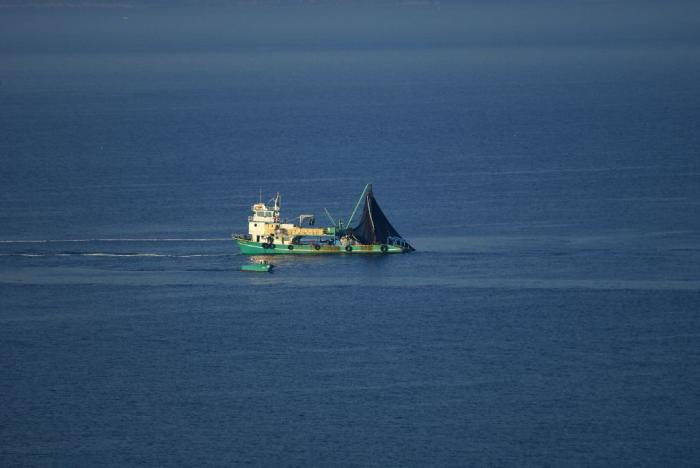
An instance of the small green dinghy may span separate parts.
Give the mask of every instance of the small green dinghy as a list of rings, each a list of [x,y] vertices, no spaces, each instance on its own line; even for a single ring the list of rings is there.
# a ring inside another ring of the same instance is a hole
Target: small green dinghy
[[[241,271],[248,272],[270,272],[274,266],[266,261],[259,261],[259,262],[243,265],[241,267]]]

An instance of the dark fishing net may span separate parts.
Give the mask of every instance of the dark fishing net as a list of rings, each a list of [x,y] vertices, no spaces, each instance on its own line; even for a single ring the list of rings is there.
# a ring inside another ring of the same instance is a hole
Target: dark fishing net
[[[352,234],[361,244],[386,244],[399,242],[404,244],[407,249],[414,250],[412,246],[403,240],[401,236],[391,224],[381,209],[373,195],[371,184],[367,189],[364,199],[364,208],[362,216],[357,226],[351,229]]]

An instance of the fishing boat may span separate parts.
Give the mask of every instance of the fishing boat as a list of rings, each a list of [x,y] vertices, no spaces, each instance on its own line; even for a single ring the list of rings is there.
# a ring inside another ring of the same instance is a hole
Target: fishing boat
[[[407,253],[415,250],[396,230],[385,216],[374,197],[371,184],[367,184],[346,224],[340,219],[336,222],[326,208],[324,210],[333,226],[315,227],[315,216],[310,214],[299,214],[298,222],[290,223],[281,219],[281,197],[279,193],[267,203],[260,202],[251,206],[252,213],[248,218],[248,234],[233,234],[232,238],[236,241],[242,254],[247,255],[314,255],[335,254],[354,255]],[[356,226],[350,227],[360,205],[363,205],[363,212]]]

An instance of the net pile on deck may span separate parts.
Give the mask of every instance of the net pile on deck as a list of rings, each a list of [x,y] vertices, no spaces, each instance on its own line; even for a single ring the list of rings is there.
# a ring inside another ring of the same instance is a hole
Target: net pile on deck
[[[412,251],[415,250],[409,243],[405,241],[392,225],[382,211],[373,194],[371,185],[369,185],[364,198],[364,210],[358,225],[351,230],[353,236],[362,244],[399,244]]]

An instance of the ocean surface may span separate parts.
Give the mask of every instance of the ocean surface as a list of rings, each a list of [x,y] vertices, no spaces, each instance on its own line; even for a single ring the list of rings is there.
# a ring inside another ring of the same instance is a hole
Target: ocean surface
[[[700,465],[700,14],[692,3],[679,2],[532,4],[444,4],[335,6],[172,8],[148,3],[133,8],[41,7],[0,9],[0,466],[379,466],[696,466]],[[251,204],[281,192],[284,218],[312,212],[323,225],[323,208],[346,220],[368,181],[389,220],[418,250],[412,254],[374,257],[274,257],[275,273],[262,275],[239,272],[245,262],[229,234],[244,231]]]

